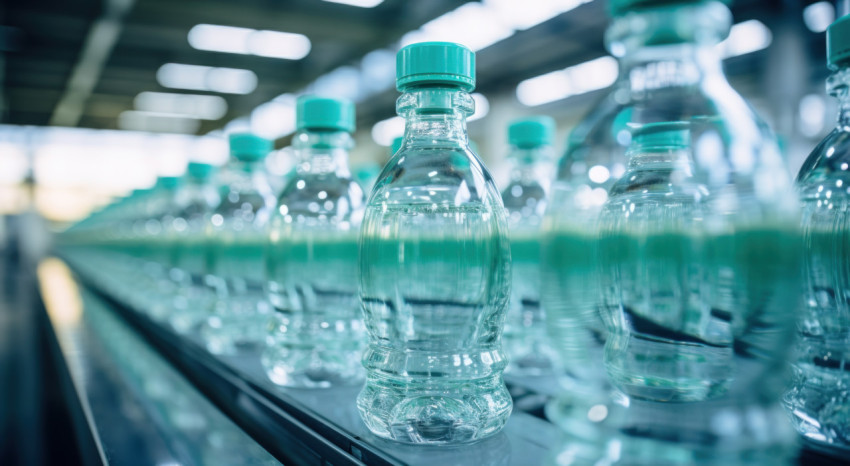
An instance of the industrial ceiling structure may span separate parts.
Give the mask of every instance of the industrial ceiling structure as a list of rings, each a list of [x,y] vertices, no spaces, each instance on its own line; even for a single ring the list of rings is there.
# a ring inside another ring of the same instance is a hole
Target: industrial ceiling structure
[[[465,36],[478,45],[478,90],[483,93],[509,93],[523,80],[604,56],[603,33],[607,23],[605,1],[551,0],[560,7],[551,18],[551,11],[508,27],[495,27],[489,15],[495,3],[510,8],[532,8],[545,2],[434,0],[245,0],[241,1],[211,0],[8,0],[1,18],[5,69],[2,89],[5,105],[2,122],[15,125],[51,125],[104,129],[130,129],[206,134],[252,114],[258,107],[286,96],[310,90],[342,89],[358,101],[358,125],[365,127],[393,115],[392,56],[402,42],[420,37],[430,21],[443,17],[441,28],[466,29]],[[808,3],[777,0],[738,0],[732,5],[736,24],[756,17],[776,33],[787,26],[788,17],[798,17]],[[729,76],[750,87],[762,86],[768,53],[763,51],[727,61]],[[802,43],[815,81],[825,76],[823,34],[808,34]],[[231,29],[203,29],[197,25],[227,26]],[[192,111],[194,118],[168,116]],[[454,11],[453,24],[446,16]],[[383,76],[372,76],[377,69]]]

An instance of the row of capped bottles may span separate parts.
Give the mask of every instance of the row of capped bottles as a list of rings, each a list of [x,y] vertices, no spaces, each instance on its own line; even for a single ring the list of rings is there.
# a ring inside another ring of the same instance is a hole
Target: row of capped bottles
[[[475,54],[455,43],[421,43],[402,48],[397,61],[398,114],[406,119],[405,135],[367,197],[351,178],[346,161],[354,125],[354,104],[333,98],[300,98],[293,147],[300,162],[276,200],[259,162],[270,149],[269,142],[249,135],[233,135],[224,189],[175,189],[171,180],[151,192],[133,194],[67,232],[66,245],[77,263],[180,333],[197,332],[213,353],[252,351],[260,356],[271,380],[280,385],[317,388],[365,381],[356,405],[367,427],[378,436],[406,443],[453,444],[480,440],[500,431],[513,409],[502,375],[508,365],[517,378],[556,373],[564,388],[547,407],[547,417],[563,429],[568,440],[552,454],[556,463],[788,463],[796,453],[794,428],[813,444],[842,452],[850,445],[847,364],[850,341],[850,252],[846,222],[848,154],[844,147],[850,19],[840,18],[828,31],[830,90],[842,102],[838,128],[811,154],[794,185],[771,132],[726,81],[717,44],[727,36],[732,21],[728,7],[717,1],[611,0],[606,46],[620,61],[620,78],[609,94],[572,133],[568,150],[553,169],[551,118],[540,117],[520,120],[508,129],[514,171],[509,186],[500,194],[484,165],[469,147],[465,119],[474,112]],[[189,214],[188,197],[197,200],[196,214]],[[116,250],[140,260],[118,261]],[[168,201],[184,210],[163,209]]]

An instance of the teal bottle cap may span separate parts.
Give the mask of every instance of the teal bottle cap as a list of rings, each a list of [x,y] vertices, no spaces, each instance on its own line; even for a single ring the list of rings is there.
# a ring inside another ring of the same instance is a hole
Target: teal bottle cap
[[[163,176],[158,178],[157,183],[160,186],[166,188],[173,188],[178,186],[179,182],[179,177],[173,176]]]
[[[230,151],[232,156],[239,160],[249,162],[263,159],[272,149],[272,142],[269,140],[250,133],[234,133],[229,135]]]
[[[213,165],[205,163],[197,162],[190,162],[187,167],[187,173],[192,177],[199,180],[203,180],[208,179],[215,169]]]
[[[395,154],[400,148],[403,142],[403,136],[400,136],[393,139],[390,150],[391,151],[391,155]]]
[[[684,149],[690,146],[690,140],[689,123],[682,121],[677,121],[673,122],[665,122],[649,123],[632,129],[632,148],[639,150],[673,150]]]
[[[329,98],[314,96],[303,96],[298,98],[296,106],[296,130],[324,130],[353,132],[355,128],[355,106],[353,102],[347,99]]]
[[[613,17],[621,16],[628,13],[644,9],[664,7],[674,7],[701,3],[705,3],[713,0],[609,0],[609,14]],[[724,4],[730,6],[733,0],[714,0]]]
[[[530,148],[552,144],[555,130],[555,122],[553,118],[546,116],[536,116],[517,120],[511,123],[508,128],[508,140],[509,144],[522,148]]]
[[[833,69],[850,65],[850,15],[846,15],[833,22],[828,28],[826,34],[827,62],[828,66]]]
[[[463,45],[449,42],[423,42],[409,45],[401,49],[397,54],[396,69],[396,86],[399,91],[403,91],[411,87],[422,85],[440,85],[453,86],[468,92],[473,90],[475,86],[475,56],[473,52]]]

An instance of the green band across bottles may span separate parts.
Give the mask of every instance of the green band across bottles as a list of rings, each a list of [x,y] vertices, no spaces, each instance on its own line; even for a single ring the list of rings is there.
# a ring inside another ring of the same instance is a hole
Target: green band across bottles
[[[355,128],[355,106],[353,102],[347,99],[312,96],[302,96],[297,100],[296,109],[296,130],[323,130],[353,132]]]
[[[468,92],[475,88],[475,56],[473,52],[463,45],[449,42],[424,42],[409,45],[401,49],[397,54],[396,69],[396,82],[398,91],[404,91],[411,87],[426,85],[443,85],[456,87]]]
[[[234,133],[229,136],[230,150],[232,156],[242,161],[256,161],[265,158],[272,149],[272,142],[267,139],[260,137],[250,133]]]
[[[511,123],[508,128],[508,140],[509,144],[522,148],[531,148],[552,144],[555,130],[555,121],[551,117],[545,116],[535,116],[517,120]]]

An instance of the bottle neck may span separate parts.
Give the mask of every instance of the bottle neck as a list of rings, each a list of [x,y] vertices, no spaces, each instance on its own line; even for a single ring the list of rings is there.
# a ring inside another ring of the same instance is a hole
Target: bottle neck
[[[684,148],[651,148],[647,149],[638,148],[630,150],[627,154],[629,161],[629,171],[661,169],[687,169],[689,173],[693,164],[688,149]]]
[[[827,89],[828,93],[837,99],[839,104],[837,120],[837,125],[850,131],[850,67],[842,67],[836,71],[827,78]]]
[[[334,173],[341,176],[351,176],[348,163],[349,152],[353,146],[353,139],[349,133],[342,131],[313,131],[305,130],[296,134],[293,140],[293,147],[298,163],[296,169],[299,174],[327,174]]]
[[[468,140],[466,124],[466,118],[474,113],[474,100],[467,92],[453,87],[419,87],[407,90],[399,98],[396,105],[398,114],[406,119],[405,132],[405,144],[411,144],[421,146],[468,146]]]
[[[708,1],[687,5],[650,8],[617,17],[606,32],[606,44],[610,52],[620,59],[620,73],[626,80],[633,97],[640,101],[641,95],[663,88],[696,86],[707,79],[714,77],[724,79],[721,52],[717,46],[728,34],[731,24],[731,14],[726,6],[716,1]]]

